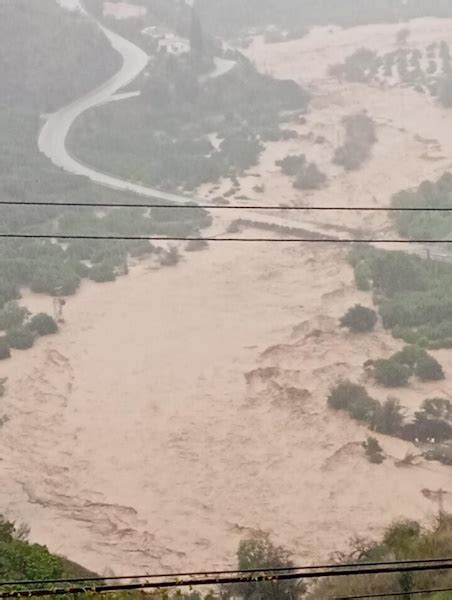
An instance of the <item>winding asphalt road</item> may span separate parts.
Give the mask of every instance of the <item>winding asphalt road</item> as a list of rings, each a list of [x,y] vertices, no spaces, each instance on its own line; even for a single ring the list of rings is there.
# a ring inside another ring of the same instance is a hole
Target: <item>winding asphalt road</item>
[[[123,62],[121,69],[111,78],[99,87],[54,113],[46,116],[46,121],[39,135],[38,144],[39,150],[57,166],[73,174],[84,176],[98,184],[119,190],[133,192],[140,195],[160,200],[177,203],[185,203],[194,199],[183,196],[164,192],[160,190],[134,183],[96,170],[84,164],[69,154],[66,145],[67,137],[71,127],[77,118],[88,110],[100,105],[119,99],[128,97],[128,95],[118,96],[117,92],[132,82],[141,74],[148,64],[149,58],[142,49],[104,26],[88,14],[82,4],[78,2],[78,9],[96,24],[106,36],[112,47],[121,55]],[[234,62],[216,58],[215,70],[208,76],[212,78],[223,76],[235,66]]]
[[[73,174],[83,176],[100,185],[119,190],[135,193],[142,196],[177,204],[185,204],[193,201],[199,203],[200,199],[166,192],[119,178],[96,170],[84,164],[69,154],[66,145],[67,136],[75,120],[89,109],[116,100],[125,99],[134,94],[118,94],[119,91],[137,78],[147,66],[149,58],[143,50],[131,42],[107,28],[87,13],[81,0],[71,0],[71,7],[75,6],[101,29],[114,49],[121,55],[123,63],[119,71],[107,81],[92,91],[56,112],[46,116],[46,121],[40,133],[38,141],[39,150],[57,166]],[[322,227],[322,224],[281,217],[267,213],[260,213],[251,209],[247,211],[241,211],[240,217],[246,221],[283,227],[295,227],[309,234],[325,236],[338,239],[330,227]],[[234,67],[235,62],[217,58],[215,68],[207,77],[214,78],[224,75]],[[430,257],[451,261],[452,255],[446,250],[430,246]],[[428,246],[415,244],[404,245],[405,251],[425,256]],[[237,217],[231,214],[232,219]]]

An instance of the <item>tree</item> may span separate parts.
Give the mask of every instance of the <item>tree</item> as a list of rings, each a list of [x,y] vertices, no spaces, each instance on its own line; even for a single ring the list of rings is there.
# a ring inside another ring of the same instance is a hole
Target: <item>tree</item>
[[[436,418],[440,418],[446,420],[452,420],[452,404],[449,400],[441,398],[433,398],[427,399],[422,403],[422,410],[432,417]]]
[[[4,331],[11,328],[21,326],[29,314],[29,311],[24,307],[19,306],[16,301],[11,301],[6,303],[2,310],[0,312],[0,330]]]
[[[107,264],[103,263],[103,264],[96,265],[91,268],[89,274],[89,278],[94,281],[98,283],[111,282],[116,280],[116,276],[113,267]]]
[[[260,531],[254,533],[240,542],[237,554],[238,562],[238,568],[242,570],[293,567],[294,565],[289,552],[284,548],[273,544],[268,533]],[[305,591],[305,587],[301,581],[276,581],[236,584],[230,587],[226,594],[231,598],[241,598],[245,600],[293,600],[299,597]]]
[[[354,307],[350,308],[340,321],[341,327],[346,327],[355,332],[369,332],[373,330],[378,320],[376,312],[372,309],[356,304]]]
[[[307,190],[313,190],[321,188],[325,183],[327,179],[326,175],[320,171],[316,164],[311,162],[304,165],[299,171],[295,181],[293,185],[296,189]]]
[[[404,411],[398,399],[392,398],[388,398],[384,403],[380,405],[380,409],[374,413],[374,420],[371,424],[373,430],[377,432],[389,435],[397,435],[403,425],[404,417]]]
[[[422,381],[436,381],[444,379],[445,375],[442,367],[438,361],[433,357],[427,354],[419,359],[417,363],[414,371],[415,375],[419,377]]]
[[[303,153],[299,155],[289,155],[282,159],[275,162],[276,166],[279,166],[284,174],[290,176],[296,176],[297,174],[306,163],[306,157]]]
[[[397,362],[408,366],[414,368],[420,359],[428,355],[424,348],[414,345],[405,346],[401,351],[394,354],[391,358]]]
[[[191,13],[190,40],[190,44],[191,52],[198,57],[204,53],[204,37],[200,20],[199,16],[195,8],[193,6]]]
[[[365,387],[346,380],[340,382],[331,390],[327,400],[328,406],[337,410],[346,410],[354,419],[372,424],[375,420],[375,415],[380,409],[380,403],[376,400],[370,397]]]
[[[34,342],[34,337],[32,333],[28,328],[24,327],[19,327],[12,329],[7,332],[7,340],[10,347],[15,349],[24,350],[28,349],[32,347]]]
[[[413,371],[408,366],[401,364],[394,360],[390,359],[381,359],[374,362],[375,376],[377,382],[387,387],[398,387],[406,385]]]
[[[366,441],[367,442],[363,442],[363,446],[365,450],[367,458],[368,458],[369,462],[376,464],[381,464],[385,459],[384,453],[382,448],[377,439],[373,437],[368,437]]]
[[[55,334],[58,330],[58,325],[54,319],[49,315],[45,313],[40,313],[33,316],[28,326],[31,331],[36,333],[41,336],[52,334]]]

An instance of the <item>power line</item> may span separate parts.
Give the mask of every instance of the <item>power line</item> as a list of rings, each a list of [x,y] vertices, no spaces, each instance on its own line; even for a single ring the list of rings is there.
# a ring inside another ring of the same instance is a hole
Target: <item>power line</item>
[[[224,237],[200,237],[168,236],[143,236],[133,235],[127,236],[113,235],[97,236],[99,235],[39,234],[12,234],[0,233],[0,239],[31,239],[72,240],[105,240],[128,241],[138,241],[142,240],[153,241],[185,242],[192,241],[217,242],[232,242],[249,243],[253,242],[286,243],[338,243],[349,244],[353,243],[366,244],[381,244],[386,243],[409,244],[439,244],[452,243],[452,239],[380,239],[370,238],[364,239],[342,238],[250,238]]]
[[[39,589],[28,589],[4,591],[0,591],[0,599],[6,598],[37,597],[71,594],[102,593],[121,591],[131,591],[153,589],[164,589],[184,587],[194,587],[212,585],[224,585],[228,584],[285,581],[304,579],[317,579],[331,577],[331,578],[349,576],[433,571],[452,570],[452,561],[442,564],[420,565],[408,565],[394,568],[389,566],[375,568],[367,567],[356,569],[329,569],[316,572],[299,571],[292,573],[279,573],[267,575],[263,573],[258,573],[239,576],[192,578],[181,580],[176,579],[139,583],[117,584]]]
[[[433,559],[411,559],[392,561],[363,562],[359,563],[355,562],[335,564],[325,564],[297,567],[282,567],[243,569],[233,569],[217,570],[159,574],[148,574],[113,576],[102,576],[88,577],[30,580],[0,581],[0,586],[26,585],[43,584],[84,582],[107,581],[122,580],[127,579],[132,580],[158,578],[191,577],[217,575],[285,572],[326,569],[354,568],[392,566],[418,564],[427,564],[452,563],[452,558],[435,558]]]
[[[361,600],[377,598],[399,597],[403,597],[407,598],[413,595],[432,594],[448,592],[452,592],[452,588],[437,588],[439,589],[418,590],[406,592],[401,592],[383,593],[375,594],[359,595],[339,597],[330,597],[324,600]]]
[[[452,212],[452,207],[379,207],[359,206],[355,207],[343,206],[321,206],[301,207],[274,205],[251,205],[247,206],[239,205],[223,205],[201,204],[190,203],[188,204],[162,204],[128,203],[118,203],[98,202],[94,203],[72,202],[28,201],[1,201],[0,206],[39,206],[52,207],[109,208],[136,208],[159,209],[191,209],[220,210],[261,210],[273,211],[277,210],[290,211],[349,211],[372,212]],[[191,202],[188,198],[186,202]]]

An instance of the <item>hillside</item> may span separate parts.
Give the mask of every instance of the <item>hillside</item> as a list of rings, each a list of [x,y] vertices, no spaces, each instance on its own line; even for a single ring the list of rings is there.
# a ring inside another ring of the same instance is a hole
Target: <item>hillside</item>
[[[120,60],[99,31],[86,17],[63,10],[52,0],[29,3],[25,0],[0,4],[0,54],[3,60],[0,96],[0,126],[5,140],[0,151],[0,201],[41,202],[125,202],[133,196],[106,190],[100,190],[86,179],[72,176],[56,168],[37,150],[37,139],[43,112],[57,109],[103,82],[119,68]],[[0,244],[0,310],[7,302],[20,299],[22,287],[30,287],[36,292],[54,294],[58,288],[65,294],[74,294],[84,276],[99,281],[113,281],[118,272],[127,272],[127,257],[151,253],[155,249],[148,243],[124,242],[70,243],[63,247],[46,240],[2,240]],[[163,215],[156,224],[151,215],[139,210],[114,210],[101,215],[91,208],[71,209],[43,207],[1,206],[0,231],[5,233],[118,234],[149,234],[167,232],[169,227],[182,233],[195,233],[200,222],[209,223],[205,214],[194,211],[168,223]]]
[[[114,73],[120,65],[120,57],[115,54],[97,27],[80,14],[62,10],[54,0],[42,0],[30,3],[26,0],[8,0],[0,4],[0,39],[2,83],[0,90],[0,103],[43,112],[54,110],[80,95],[88,91]]]

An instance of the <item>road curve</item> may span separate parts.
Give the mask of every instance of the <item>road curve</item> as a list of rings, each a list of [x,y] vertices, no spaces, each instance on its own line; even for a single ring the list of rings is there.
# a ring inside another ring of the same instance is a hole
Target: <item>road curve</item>
[[[66,146],[67,136],[75,120],[86,111],[97,106],[119,99],[117,92],[135,80],[147,66],[149,58],[143,50],[118,34],[108,29],[86,12],[83,6],[82,0],[70,0],[70,7],[78,9],[98,26],[108,39],[113,49],[121,55],[123,63],[119,71],[107,81],[92,91],[56,112],[46,116],[46,120],[38,139],[39,150],[57,166],[73,174],[84,176],[97,184],[122,191],[132,192],[142,196],[177,204],[201,201],[195,197],[188,197],[170,193],[122,179],[96,170],[82,163],[68,153]],[[303,229],[306,233],[340,239],[332,232],[330,227],[322,227],[321,223],[312,223],[266,213],[260,213],[251,209],[247,211],[241,211],[241,218],[249,222]],[[432,258],[450,261],[452,256],[447,250],[414,244],[404,246],[405,251],[425,256],[428,247]],[[207,77],[211,78],[220,77],[234,68],[235,62],[217,58],[215,68]],[[69,0],[58,0],[63,3]]]
[[[79,1],[77,8],[97,25],[105,35],[113,48],[121,55],[123,63],[121,69],[107,81],[92,91],[52,114],[46,116],[46,121],[41,130],[38,140],[39,150],[57,166],[73,174],[84,176],[98,184],[119,190],[132,192],[144,196],[175,203],[187,202],[192,199],[180,195],[164,192],[160,190],[134,183],[96,170],[84,164],[69,154],[66,145],[67,137],[71,127],[77,118],[88,110],[116,99],[115,94],[138,77],[147,66],[149,58],[143,50],[131,42],[105,27],[87,13]],[[226,73],[233,68],[235,62],[217,59],[215,70],[208,76],[218,77]]]

